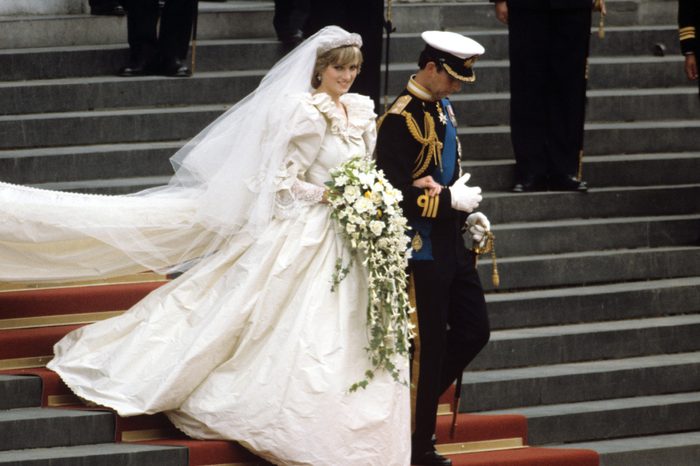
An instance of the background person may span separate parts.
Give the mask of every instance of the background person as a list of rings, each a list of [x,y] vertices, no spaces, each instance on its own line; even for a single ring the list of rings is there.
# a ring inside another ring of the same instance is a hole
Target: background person
[[[508,25],[509,35],[510,84],[510,123],[512,144],[516,162],[513,192],[547,190],[584,191],[588,189],[587,183],[580,178],[586,92],[586,73],[593,2],[589,0],[495,0],[496,18]]]

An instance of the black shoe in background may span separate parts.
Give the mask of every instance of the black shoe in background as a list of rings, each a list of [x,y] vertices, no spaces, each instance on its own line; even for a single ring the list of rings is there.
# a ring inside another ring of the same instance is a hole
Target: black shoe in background
[[[109,4],[95,6],[91,6],[90,10],[90,14],[93,15],[118,16],[124,16],[126,12],[122,6],[117,3]]]
[[[565,191],[586,192],[588,189],[587,183],[583,180],[579,180],[573,176],[558,176],[550,179],[549,184],[549,189],[552,191]]]
[[[519,193],[524,192],[545,191],[547,187],[544,178],[540,176],[528,175],[517,179],[512,189],[512,193],[513,192]]]
[[[163,60],[160,70],[161,74],[171,77],[190,77],[192,73],[190,69],[178,58],[172,58]]]
[[[143,61],[130,61],[128,64],[120,69],[117,74],[123,77],[130,77],[151,75],[155,73],[155,67],[147,62]]]

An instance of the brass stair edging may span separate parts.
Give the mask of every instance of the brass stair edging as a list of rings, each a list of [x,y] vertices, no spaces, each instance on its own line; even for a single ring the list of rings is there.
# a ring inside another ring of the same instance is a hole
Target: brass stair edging
[[[172,435],[172,431],[165,429],[144,429],[140,430],[123,431],[121,434],[121,442],[133,442],[168,439]]]
[[[47,398],[47,407],[75,406],[83,405],[82,400],[75,395],[71,394],[66,394],[64,395],[49,395]]]
[[[28,369],[33,368],[45,367],[48,362],[53,359],[53,355],[47,355],[43,356],[29,357],[24,358],[4,359],[0,360],[0,370]]]
[[[117,310],[113,311],[105,311],[80,313],[62,314],[47,316],[41,316],[14,318],[0,319],[0,330],[8,330],[34,328],[52,327],[55,326],[81,324],[88,324],[103,320],[123,314],[125,310]]]
[[[0,282],[0,293],[44,290],[85,287],[91,287],[109,285],[127,285],[151,282],[158,283],[170,281],[166,276],[153,273],[142,273],[104,279],[99,279],[79,281],[36,283],[22,282],[24,283]]]
[[[528,448],[523,442],[522,438],[518,437],[516,438],[510,438],[465,442],[438,444],[435,447],[438,453],[442,455],[454,455],[459,454],[492,451]]]
[[[452,415],[452,413],[451,404],[447,403],[441,403],[438,405],[437,414],[439,416],[443,416]]]

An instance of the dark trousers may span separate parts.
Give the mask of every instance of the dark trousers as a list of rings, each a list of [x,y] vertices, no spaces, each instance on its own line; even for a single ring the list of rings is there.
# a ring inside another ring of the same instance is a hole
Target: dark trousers
[[[196,0],[166,0],[161,12],[157,0],[125,0],[124,4],[127,11],[127,25],[128,39],[132,60],[137,61],[169,60],[176,59],[184,60],[187,56],[193,23]],[[160,28],[158,26],[160,15]]]
[[[450,386],[488,341],[490,334],[488,317],[482,287],[477,272],[465,258],[450,266],[445,266],[435,261],[411,261],[410,270],[414,281],[420,342],[418,376],[415,410],[415,429],[413,435],[413,447],[416,452],[431,449],[431,438],[435,431],[438,401],[441,394]],[[414,361],[412,367],[416,370]]]
[[[531,176],[575,176],[578,171],[579,152],[582,148],[585,115],[586,69],[591,22],[591,8],[551,9],[534,9],[511,7],[509,11],[509,36],[511,111],[510,119],[512,144],[516,160],[516,175],[520,178]]]
[[[311,0],[274,0],[275,7],[273,19],[273,25],[279,40],[284,40],[297,33],[303,33],[305,24],[309,16],[311,5]]]

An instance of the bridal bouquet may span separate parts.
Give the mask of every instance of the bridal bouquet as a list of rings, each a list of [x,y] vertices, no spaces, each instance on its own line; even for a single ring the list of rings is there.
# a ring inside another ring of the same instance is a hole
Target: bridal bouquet
[[[398,382],[400,373],[394,362],[396,356],[407,357],[409,350],[409,340],[412,335],[412,326],[408,316],[412,310],[408,299],[406,270],[408,254],[406,231],[408,227],[399,204],[402,198],[401,192],[391,186],[381,170],[377,170],[374,161],[357,155],[331,171],[331,180],[327,184],[329,188],[327,199],[331,207],[331,216],[341,230],[351,250],[351,256],[345,265],[342,257],[338,259],[333,279],[333,289],[346,276],[354,261],[359,260],[368,270],[368,297],[367,320],[369,345],[367,349],[372,366],[365,374],[365,379],[352,385],[350,391],[366,387],[377,369],[387,370]]]

